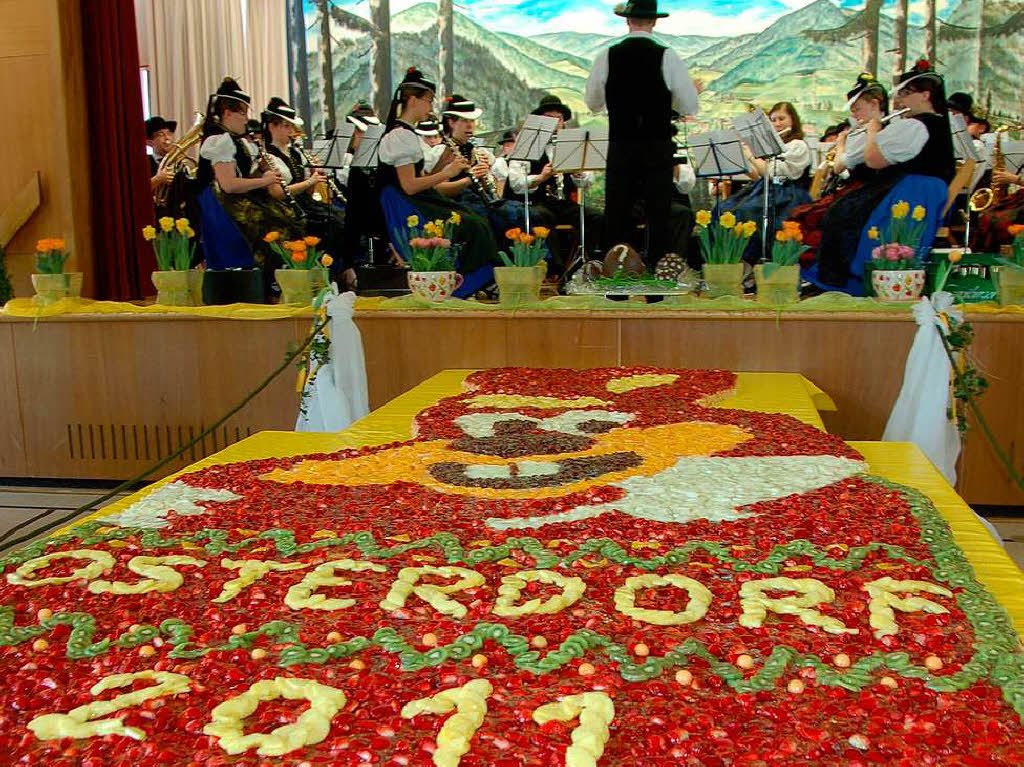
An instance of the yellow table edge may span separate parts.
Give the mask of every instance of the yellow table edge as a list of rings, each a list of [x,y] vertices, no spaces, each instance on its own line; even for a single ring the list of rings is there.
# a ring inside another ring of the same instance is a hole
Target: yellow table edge
[[[851,446],[863,455],[872,474],[896,483],[913,487],[927,496],[950,527],[954,540],[964,553],[980,582],[1007,611],[1018,635],[1024,640],[1024,574],[982,524],[971,510],[914,443],[884,442],[849,442]],[[412,438],[412,416],[442,399],[460,393],[463,381],[473,370],[444,370],[337,434],[261,431],[53,533],[59,535],[86,521],[117,513],[159,487],[173,481],[182,475],[215,465],[259,459],[335,451],[406,440]],[[804,381],[803,377],[792,374],[738,373],[737,392],[741,392],[744,379],[756,389],[759,381],[770,381],[777,375],[789,375]],[[748,393],[742,397],[738,394],[718,403],[717,407],[735,407],[736,399],[746,400]],[[782,412],[777,410],[762,410],[758,412]]]

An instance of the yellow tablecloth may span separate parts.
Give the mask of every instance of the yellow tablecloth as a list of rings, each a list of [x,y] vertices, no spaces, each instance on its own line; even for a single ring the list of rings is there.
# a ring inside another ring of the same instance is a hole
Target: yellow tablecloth
[[[558,296],[521,307],[525,311],[561,311],[570,310],[610,312],[621,311],[696,311],[757,312],[772,311],[781,314],[813,312],[877,312],[910,314],[912,302],[890,303],[871,298],[855,297],[840,293],[827,293],[797,303],[775,307],[767,307],[751,300],[727,296],[715,299],[689,296],[674,296],[653,304],[634,301],[612,301],[599,296]],[[212,318],[261,320],[313,315],[310,307],[298,305],[236,304],[221,306],[181,307],[85,299],[65,299],[46,307],[37,306],[31,298],[14,298],[0,310],[0,316],[38,318],[77,314],[118,315],[184,315]],[[442,302],[429,302],[413,296],[402,296],[393,298],[370,297],[357,299],[355,309],[359,312],[414,311],[487,311],[500,312],[508,310],[497,304],[452,299]],[[1024,313],[1024,306],[1004,306],[994,303],[978,303],[965,306],[967,313],[990,315],[996,314],[1017,315]]]
[[[980,581],[998,600],[1008,612],[1019,635],[1024,639],[1024,575],[979,521],[973,512],[915,445],[911,443],[851,442],[851,446],[862,454],[870,466],[870,472],[889,480],[916,488],[927,496],[950,526],[956,542],[965,553]],[[370,446],[411,438],[412,416],[444,397],[459,393],[468,370],[448,370],[438,374],[364,418],[345,431],[335,434],[316,434],[289,432],[260,432],[194,464],[133,495],[106,507],[89,518],[95,518],[119,512],[160,485],[170,482],[176,477],[208,466],[257,459],[333,451],[345,448]],[[827,396],[800,375],[773,373],[738,373],[737,392],[717,406],[757,411],[787,413],[819,428],[823,428],[814,405],[815,395],[820,399]],[[72,525],[54,534],[65,533]]]

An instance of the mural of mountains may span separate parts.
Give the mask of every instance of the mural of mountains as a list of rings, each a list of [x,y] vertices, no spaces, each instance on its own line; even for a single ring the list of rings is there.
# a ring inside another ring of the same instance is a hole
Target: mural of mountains
[[[716,125],[737,112],[737,101],[767,105],[780,100],[794,101],[807,123],[821,127],[841,117],[846,92],[863,66],[863,40],[856,36],[834,42],[819,42],[806,33],[841,28],[856,12],[842,9],[831,0],[817,0],[782,16],[760,33],[725,37],[657,35],[687,61],[694,76],[705,82],[700,125]],[[515,124],[536,104],[541,94],[553,91],[569,104],[584,123],[601,120],[586,113],[581,97],[590,65],[597,53],[620,38],[581,30],[527,36],[490,31],[465,14],[454,13],[456,91],[479,102],[485,110],[481,129],[492,130]],[[981,69],[982,94],[990,90],[993,107],[1007,113],[1020,112],[1020,63],[1024,58],[1024,16],[1018,0],[986,0]],[[370,90],[370,23],[334,4],[331,11],[333,95],[340,114],[359,98],[367,98]],[[949,90],[973,90],[978,71],[978,0],[962,0],[939,25],[938,66],[946,75]],[[416,64],[430,77],[438,77],[437,5],[424,1],[391,17],[392,78],[396,83],[407,66]],[[307,59],[314,124],[323,124],[318,12],[307,14]],[[879,19],[879,80],[888,81],[894,72],[895,21],[884,14]],[[912,63],[924,50],[924,29],[911,26],[908,30],[908,61]]]

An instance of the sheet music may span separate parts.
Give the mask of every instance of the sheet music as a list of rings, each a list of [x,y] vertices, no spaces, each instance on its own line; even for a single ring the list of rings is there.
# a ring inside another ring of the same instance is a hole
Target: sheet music
[[[368,125],[358,148],[354,154],[351,167],[361,168],[376,168],[378,164],[378,154],[380,141],[385,132],[385,125]]]
[[[548,117],[537,115],[528,115],[520,132],[508,160],[516,160],[537,161],[542,157],[557,128],[558,122],[557,118]]]
[[[736,130],[715,130],[700,134],[689,135],[689,150],[692,164],[698,177],[712,178],[717,177],[744,175],[748,172],[747,164],[743,154],[740,135]]]
[[[975,144],[973,138],[967,130],[967,124],[962,114],[955,114],[951,112],[949,116],[950,126],[954,149],[955,159],[963,161],[968,159],[980,162],[984,159]]]
[[[757,109],[755,112],[744,114],[732,119],[733,129],[740,133],[743,138],[749,145],[755,157],[762,159],[778,156],[785,150],[779,134],[775,130],[767,116],[761,109]]]
[[[1024,140],[1011,140],[1004,137],[1000,144],[1004,158],[1005,168],[1008,172],[1019,175],[1024,167]]]
[[[322,159],[321,167],[330,168],[339,168],[344,167],[344,159],[354,134],[355,126],[347,122],[335,130],[332,138],[319,138],[313,141],[313,152]]]
[[[603,171],[607,165],[608,141],[608,130],[604,128],[576,128],[574,129],[563,129],[556,137],[552,160],[554,171],[561,173],[575,173],[587,171]]]

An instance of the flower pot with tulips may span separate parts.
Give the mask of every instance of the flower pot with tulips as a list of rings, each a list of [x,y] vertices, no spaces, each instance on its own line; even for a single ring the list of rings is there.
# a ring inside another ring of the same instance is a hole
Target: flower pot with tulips
[[[308,236],[300,240],[284,241],[279,231],[271,231],[262,238],[281,259],[283,266],[275,270],[275,279],[281,289],[281,304],[311,304],[315,293],[328,284],[329,279],[327,269],[334,262],[329,254],[319,252],[320,239],[314,236]]]
[[[752,221],[738,222],[733,212],[726,212],[720,216],[717,222],[712,223],[711,211],[701,210],[696,214],[697,232],[704,261],[703,275],[709,297],[714,298],[727,295],[742,296],[743,264],[741,259],[750,238],[756,230],[756,224]]]
[[[67,273],[63,271],[69,255],[65,239],[42,239],[37,242],[35,258],[37,271],[31,275],[31,280],[36,293],[33,300],[38,305],[49,305],[68,297],[80,297],[82,288],[83,276],[81,272]]]
[[[999,258],[999,266],[992,267],[993,280],[998,294],[999,303],[1003,305],[1019,305],[1024,304],[1024,224],[1016,224],[1008,227],[1008,231],[1013,237],[1008,258]]]
[[[393,239],[410,269],[407,278],[410,289],[415,296],[430,301],[442,301],[452,297],[463,281],[462,275],[455,271],[455,260],[452,250],[454,232],[461,222],[461,217],[456,211],[446,220],[428,221],[421,226],[418,215],[408,216],[406,231],[395,230]]]
[[[918,300],[924,287],[925,273],[918,254],[925,227],[926,208],[918,204],[911,212],[910,204],[902,200],[892,205],[889,224],[883,232],[872,226],[867,236],[880,243],[873,250],[869,267],[873,292],[880,299],[886,301]]]
[[[157,223],[159,228],[147,225],[143,230],[143,237],[152,244],[158,267],[152,274],[152,280],[157,290],[156,304],[175,306],[193,306],[201,304],[202,284],[202,271],[191,269],[196,247],[195,234],[187,218],[162,217]]]
[[[785,221],[781,230],[776,233],[771,254],[771,261],[754,267],[757,290],[757,300],[761,303],[776,305],[795,303],[799,300],[800,267],[799,262],[800,256],[809,249],[804,245],[802,232],[797,222]]]
[[[495,268],[495,280],[498,286],[499,302],[502,306],[511,308],[540,300],[540,290],[546,275],[546,264],[544,258],[547,251],[546,240],[550,233],[548,229],[543,227],[536,227],[530,232],[524,232],[518,228],[511,229],[506,232],[506,237],[510,242],[511,256],[502,250],[499,255],[504,265]]]

